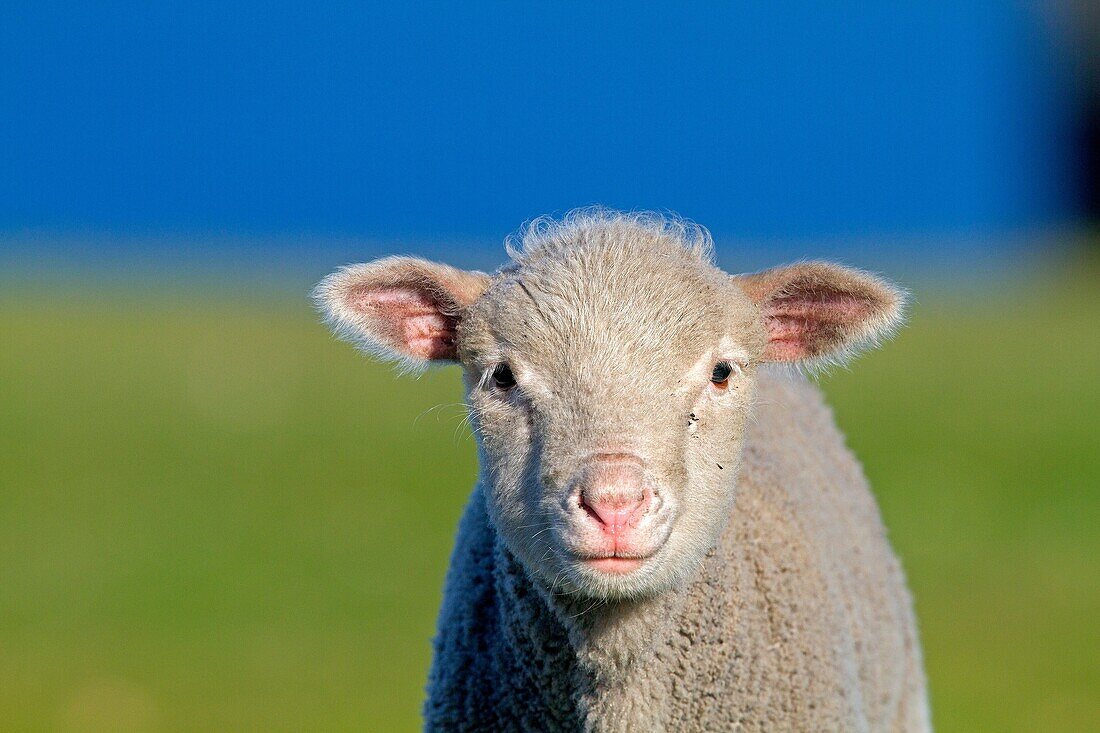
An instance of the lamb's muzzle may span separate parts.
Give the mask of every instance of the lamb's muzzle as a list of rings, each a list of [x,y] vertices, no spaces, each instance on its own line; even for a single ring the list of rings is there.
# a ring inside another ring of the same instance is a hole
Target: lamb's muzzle
[[[569,530],[572,534],[567,543],[581,562],[596,570],[621,574],[635,570],[658,550],[663,541],[657,532],[653,515],[661,508],[651,487],[648,483],[642,459],[631,453],[596,453],[583,463],[573,484],[566,504],[569,509]]]

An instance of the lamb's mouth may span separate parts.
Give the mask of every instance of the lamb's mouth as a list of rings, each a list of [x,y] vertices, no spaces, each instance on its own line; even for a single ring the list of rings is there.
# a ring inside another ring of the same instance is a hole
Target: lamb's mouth
[[[584,566],[602,573],[613,575],[624,575],[635,571],[639,569],[657,553],[653,552],[645,555],[617,555],[578,556],[577,560]]]

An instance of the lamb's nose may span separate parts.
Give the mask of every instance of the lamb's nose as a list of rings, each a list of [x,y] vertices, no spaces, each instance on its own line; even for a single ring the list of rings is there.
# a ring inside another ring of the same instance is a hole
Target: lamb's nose
[[[634,524],[647,510],[652,494],[646,490],[640,459],[622,454],[599,454],[592,459],[586,467],[579,497],[580,506],[597,522],[605,532],[617,533]]]

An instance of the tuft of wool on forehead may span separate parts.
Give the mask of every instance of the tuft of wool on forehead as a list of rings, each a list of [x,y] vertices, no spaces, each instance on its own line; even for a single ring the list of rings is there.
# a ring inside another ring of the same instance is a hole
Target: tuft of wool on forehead
[[[505,241],[506,250],[515,265],[522,266],[546,259],[565,260],[596,251],[605,256],[612,255],[625,260],[634,257],[673,256],[679,258],[687,257],[701,264],[713,264],[713,243],[711,235],[705,227],[677,216],[648,212],[622,212],[598,207],[572,210],[560,218],[542,217],[532,220]]]

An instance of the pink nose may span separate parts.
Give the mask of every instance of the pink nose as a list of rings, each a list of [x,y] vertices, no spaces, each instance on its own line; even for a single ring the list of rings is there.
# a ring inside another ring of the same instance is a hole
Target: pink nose
[[[584,471],[579,499],[581,507],[599,524],[604,532],[618,533],[634,524],[646,512],[652,494],[646,490],[640,459],[628,454],[598,454],[589,462]]]

